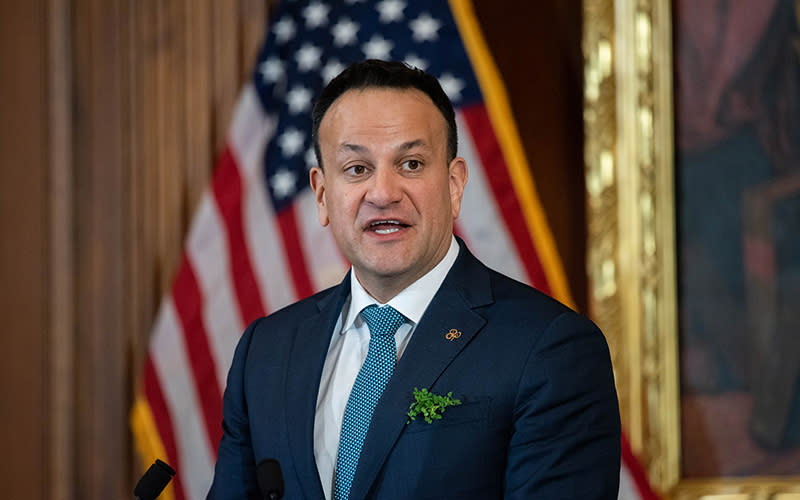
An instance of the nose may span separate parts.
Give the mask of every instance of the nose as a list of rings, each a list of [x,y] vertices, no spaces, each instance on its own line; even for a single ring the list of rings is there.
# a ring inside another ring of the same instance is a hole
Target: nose
[[[401,188],[402,177],[390,166],[379,166],[375,171],[366,194],[366,201],[378,207],[384,207],[399,201],[402,196],[402,186]]]

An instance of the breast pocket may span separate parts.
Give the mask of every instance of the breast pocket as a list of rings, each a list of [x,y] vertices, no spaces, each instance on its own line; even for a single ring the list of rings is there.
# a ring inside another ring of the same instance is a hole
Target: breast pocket
[[[479,398],[475,399],[461,398],[462,404],[445,408],[441,414],[442,418],[433,420],[429,423],[421,416],[417,416],[415,420],[408,422],[405,432],[408,433],[428,432],[447,427],[471,424],[476,425],[484,425],[488,422],[491,398]]]

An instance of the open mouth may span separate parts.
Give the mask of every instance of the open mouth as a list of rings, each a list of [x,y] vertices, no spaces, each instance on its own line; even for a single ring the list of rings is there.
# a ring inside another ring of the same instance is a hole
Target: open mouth
[[[384,220],[378,220],[374,221],[369,224],[368,229],[375,232],[375,233],[383,235],[394,233],[404,228],[409,226],[396,220],[389,219]]]

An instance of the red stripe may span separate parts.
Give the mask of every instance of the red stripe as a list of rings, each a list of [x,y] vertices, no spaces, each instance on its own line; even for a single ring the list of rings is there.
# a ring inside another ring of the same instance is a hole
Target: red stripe
[[[232,279],[237,297],[237,302],[242,319],[246,325],[264,314],[266,305],[262,297],[256,280],[247,246],[243,224],[243,186],[238,166],[229,147],[226,147],[216,167],[212,188],[217,205],[225,225],[226,230]]]
[[[508,167],[504,158],[486,109],[484,105],[475,105],[459,109],[469,129],[475,146],[485,170],[485,176],[516,248],[519,257],[526,269],[531,284],[543,292],[550,294],[551,290],[530,233],[527,224],[508,171]]]
[[[215,364],[209,346],[208,338],[203,319],[203,300],[197,280],[188,258],[184,254],[173,288],[173,299],[178,316],[181,322],[187,352],[191,367],[198,400],[203,413],[208,441],[213,457],[216,453],[216,448],[222,436],[222,399],[215,371]]]
[[[162,458],[177,471],[181,470],[180,464],[181,462],[177,448],[172,420],[157,377],[152,359],[149,355],[145,362],[143,387],[145,397],[152,413],[158,433],[167,455]],[[185,496],[179,473],[173,479],[175,500],[183,500]]]
[[[295,211],[295,206],[293,204],[278,213],[276,218],[282,235],[282,242],[289,266],[298,299],[302,299],[309,296],[315,292],[309,276],[304,253],[297,225],[297,219]]]
[[[634,455],[624,434],[621,441],[622,460],[623,466],[627,468],[630,475],[633,479],[636,485],[641,500],[659,500],[660,497],[655,493],[651,487],[644,471],[636,457]]]

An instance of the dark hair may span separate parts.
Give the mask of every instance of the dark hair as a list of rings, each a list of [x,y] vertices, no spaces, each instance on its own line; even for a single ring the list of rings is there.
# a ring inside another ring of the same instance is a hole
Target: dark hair
[[[350,65],[324,88],[316,101],[312,114],[312,136],[317,163],[322,167],[322,161],[318,137],[321,121],[332,104],[347,91],[354,89],[363,90],[369,88],[409,89],[416,89],[427,95],[442,114],[447,124],[447,159],[448,163],[457,155],[457,131],[453,106],[436,78],[425,72],[401,62],[370,59]]]

